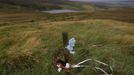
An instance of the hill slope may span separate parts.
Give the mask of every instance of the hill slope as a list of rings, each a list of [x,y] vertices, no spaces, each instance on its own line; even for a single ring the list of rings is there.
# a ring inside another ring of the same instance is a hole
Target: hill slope
[[[28,1],[22,0],[0,0],[0,8],[11,8],[9,9],[16,8],[20,8],[18,9],[23,8],[30,9],[28,8],[33,9],[45,11],[44,10],[59,9],[69,9],[76,10],[87,11],[91,11],[91,12],[97,9],[96,8],[96,7],[92,5],[84,3],[78,2],[72,2],[65,0],[26,0]]]
[[[134,21],[133,19],[132,19],[131,23],[129,19],[134,18],[133,16],[133,12],[129,10],[129,12],[125,10],[119,11],[106,12],[106,11],[102,12],[92,13],[86,12],[88,13],[75,13],[57,14],[53,15],[53,14],[42,13],[31,11],[23,10],[1,10],[0,8],[0,75],[59,75],[54,67],[52,63],[53,53],[62,46],[61,31],[65,31],[69,32],[70,37],[75,37],[77,41],[75,49],[76,49],[76,53],[74,56],[74,63],[76,63],[87,58],[91,58],[100,60],[112,66],[114,71],[114,75],[133,75],[134,73],[134,59],[133,61],[134,55],[134,26],[132,21]],[[71,71],[75,74],[84,75],[96,75],[96,72],[91,68],[81,68],[83,69],[78,69],[73,70]],[[63,71],[59,74],[65,75]],[[92,63],[88,65],[92,66]],[[119,14],[121,15],[117,15],[117,13]]]
[[[0,0],[1,5],[2,3],[12,5],[21,6],[33,8],[40,9],[45,9],[43,10],[48,9],[60,9],[61,8],[60,5],[62,5],[66,3],[65,0]]]

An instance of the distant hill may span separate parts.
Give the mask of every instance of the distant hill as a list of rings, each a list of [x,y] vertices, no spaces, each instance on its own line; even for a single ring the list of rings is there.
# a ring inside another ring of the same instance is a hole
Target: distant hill
[[[69,1],[80,2],[89,3],[101,8],[105,8],[114,7],[128,7],[133,8],[134,6],[134,1],[132,0],[71,0]]]
[[[12,7],[17,7],[18,8],[23,7],[30,8],[38,10],[44,10],[59,9],[66,9],[79,10],[83,10],[94,11],[96,9],[94,5],[93,7],[92,5],[80,2],[71,2],[68,0],[0,0],[0,7],[5,7],[3,8],[7,7],[11,8]]]
[[[28,7],[38,9],[44,9],[42,10],[47,9],[52,9],[55,8],[53,9],[57,8],[60,9],[61,7],[59,6],[65,4],[66,0],[0,0],[1,5],[2,3],[7,4],[21,6]]]
[[[0,2],[4,3],[17,4],[22,4],[27,5],[28,4],[32,4],[45,3],[62,3],[67,0],[0,0]]]
[[[129,1],[131,0],[125,1],[127,0],[123,1],[114,1],[116,0],[112,1],[110,1],[98,0],[100,1],[96,0],[88,0],[90,1],[86,0],[0,0],[0,7],[4,4],[6,4],[6,6],[3,7],[7,7],[7,5],[10,5],[16,6],[29,8],[41,10],[45,10],[56,9],[69,9],[84,10],[93,10],[97,8],[102,8],[106,9],[105,8],[107,9],[115,7],[113,8],[119,8],[117,7],[122,8],[127,8],[125,7],[134,8],[134,1]],[[74,2],[69,2],[72,1]]]

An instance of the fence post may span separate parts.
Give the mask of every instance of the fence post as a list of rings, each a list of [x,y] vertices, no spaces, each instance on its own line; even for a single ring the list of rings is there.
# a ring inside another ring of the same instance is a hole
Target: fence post
[[[68,44],[68,33],[66,32],[62,32],[63,44],[64,49]],[[71,75],[71,73],[69,72],[64,73],[67,75]],[[65,59],[66,59],[66,58],[65,57]]]
[[[68,43],[68,33],[67,32],[63,32],[62,34],[63,40],[63,47],[66,47]]]

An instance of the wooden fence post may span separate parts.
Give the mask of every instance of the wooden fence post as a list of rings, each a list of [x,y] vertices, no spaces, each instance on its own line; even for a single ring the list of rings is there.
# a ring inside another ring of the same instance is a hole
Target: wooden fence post
[[[65,48],[68,45],[68,33],[67,32],[64,32],[62,33],[62,38],[63,38],[63,47]],[[71,75],[71,73],[69,72],[64,73],[67,75]],[[65,51],[66,53],[67,51]],[[66,58],[65,58],[66,61]],[[66,49],[65,49],[66,50]],[[69,56],[69,55],[68,56]]]
[[[63,40],[63,47],[66,47],[68,43],[68,33],[67,32],[63,32],[62,34]]]

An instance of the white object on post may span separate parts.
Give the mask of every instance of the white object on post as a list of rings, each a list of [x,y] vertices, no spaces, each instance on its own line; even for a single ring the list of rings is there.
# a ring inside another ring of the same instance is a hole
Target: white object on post
[[[73,51],[73,47],[74,47],[76,42],[75,38],[71,38],[69,41],[67,47],[66,45],[67,50],[71,53],[69,54],[75,54],[75,51]]]

